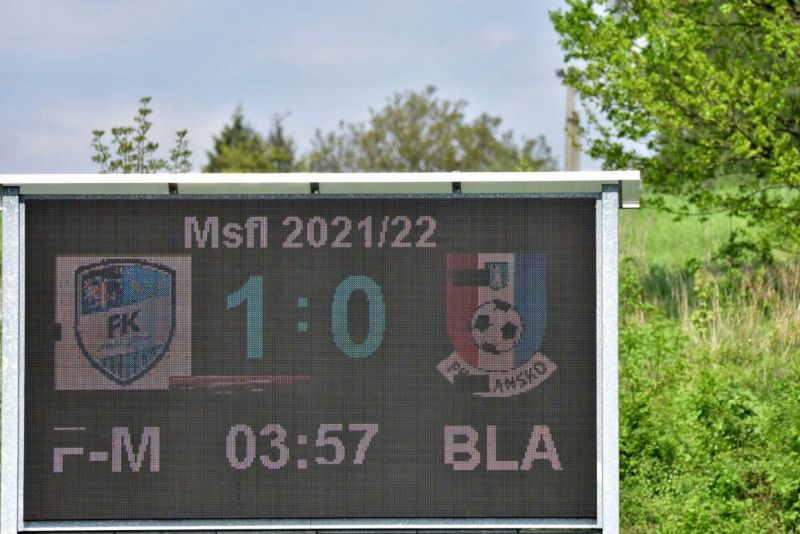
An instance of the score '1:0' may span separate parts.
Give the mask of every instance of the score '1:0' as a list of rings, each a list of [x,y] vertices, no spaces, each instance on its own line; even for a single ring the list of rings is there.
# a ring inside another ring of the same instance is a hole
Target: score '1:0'
[[[346,277],[336,288],[331,306],[331,328],[335,344],[346,356],[356,358],[367,357],[376,351],[381,345],[385,328],[385,304],[380,285],[369,277],[362,274]],[[246,303],[247,358],[263,358],[264,320],[264,293],[262,276],[251,276],[239,289],[227,296],[227,310],[232,309]],[[368,332],[366,338],[360,343],[355,343],[349,333],[348,310],[349,299],[355,291],[361,291],[365,293],[368,303]]]

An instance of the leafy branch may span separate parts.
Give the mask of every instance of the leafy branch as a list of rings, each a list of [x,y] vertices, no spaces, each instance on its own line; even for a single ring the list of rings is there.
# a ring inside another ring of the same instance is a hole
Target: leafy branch
[[[113,127],[110,130],[111,137],[110,146],[104,143],[105,130],[92,130],[91,146],[95,153],[90,159],[100,167],[99,172],[103,174],[108,173],[156,173],[162,171],[177,173],[185,173],[191,170],[190,156],[193,152],[189,149],[187,129],[176,131],[175,146],[170,150],[169,161],[157,156],[159,144],[148,137],[153,124],[149,118],[153,111],[149,106],[152,97],[143,97],[139,99],[140,106],[134,119],[134,125]]]

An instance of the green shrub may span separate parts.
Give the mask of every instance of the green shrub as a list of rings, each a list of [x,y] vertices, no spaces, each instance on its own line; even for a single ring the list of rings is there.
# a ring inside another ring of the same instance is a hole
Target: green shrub
[[[785,263],[745,270],[706,261],[687,261],[682,265],[647,264],[642,258],[625,258],[620,265],[620,461],[622,526],[628,532],[800,532],[800,353],[800,262]]]

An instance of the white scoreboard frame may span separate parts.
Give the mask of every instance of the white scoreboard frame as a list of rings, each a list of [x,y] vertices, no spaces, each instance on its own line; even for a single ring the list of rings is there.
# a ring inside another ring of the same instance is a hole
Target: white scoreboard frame
[[[2,443],[0,471],[0,534],[39,531],[200,531],[207,532],[237,530],[430,530],[502,530],[591,531],[615,534],[619,532],[618,294],[618,208],[639,208],[640,182],[639,171],[507,173],[457,173],[227,174],[223,176],[208,174],[93,175],[81,174],[27,175],[1,175],[3,220],[2,229]],[[364,195],[477,194],[514,194],[530,198],[575,197],[596,198],[597,378],[597,519],[479,519],[217,520],[47,521],[23,521],[24,386],[25,262],[25,195],[106,195],[120,197],[162,194],[199,195],[204,196],[306,194]]]

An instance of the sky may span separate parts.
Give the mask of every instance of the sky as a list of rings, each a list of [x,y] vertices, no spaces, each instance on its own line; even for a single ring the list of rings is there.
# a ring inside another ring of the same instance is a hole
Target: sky
[[[563,57],[547,12],[564,7],[561,0],[209,0],[0,0],[0,173],[90,173],[98,171],[91,159],[91,130],[131,124],[141,96],[152,96],[153,136],[165,156],[177,129],[188,128],[194,169],[201,170],[213,139],[240,104],[250,125],[266,133],[275,114],[290,114],[282,123],[301,151],[308,149],[315,130],[330,131],[341,121],[364,121],[394,93],[434,85],[442,98],[468,101],[467,116],[485,112],[503,118],[503,126],[526,138],[544,134],[561,166],[563,160],[566,93],[557,76]],[[581,169],[597,169],[600,165],[583,156]]]

